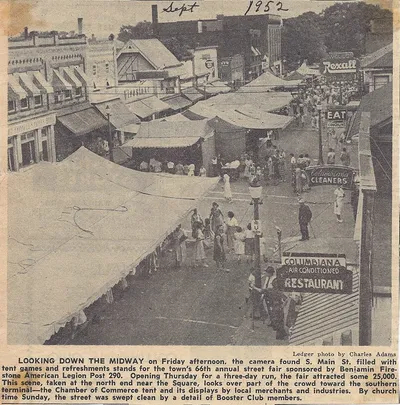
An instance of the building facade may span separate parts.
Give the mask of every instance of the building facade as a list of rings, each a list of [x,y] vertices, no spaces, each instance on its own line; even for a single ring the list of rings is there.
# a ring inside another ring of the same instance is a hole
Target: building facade
[[[186,21],[180,21],[172,23],[159,23],[155,10],[157,6],[153,6],[153,31],[160,39],[175,37],[184,45],[194,49],[200,47],[213,45],[218,47],[218,66],[221,67],[221,62],[224,61],[224,68],[219,78],[243,76],[247,82],[254,79],[269,67],[273,67],[280,63],[281,59],[281,17],[272,15],[228,16],[218,15],[214,20]],[[241,55],[245,61],[240,76],[237,71],[239,64],[226,63],[238,59],[237,55]],[[228,71],[231,66],[237,70],[230,72]],[[268,60],[268,67],[264,64]]]
[[[8,71],[8,166],[9,170],[15,171],[42,160],[53,161],[57,160],[55,127],[57,117],[63,113],[65,109],[76,108],[81,105],[88,105],[87,78],[85,74],[86,44],[86,39],[84,35],[60,36],[56,33],[49,35],[30,35],[26,28],[23,36],[9,39],[8,48],[9,52]]]
[[[91,96],[97,93],[104,93],[114,88],[118,85],[116,49],[115,41],[111,40],[99,40],[93,37],[88,40],[86,65],[87,75],[89,79],[88,87],[89,93],[89,99],[92,100]]]

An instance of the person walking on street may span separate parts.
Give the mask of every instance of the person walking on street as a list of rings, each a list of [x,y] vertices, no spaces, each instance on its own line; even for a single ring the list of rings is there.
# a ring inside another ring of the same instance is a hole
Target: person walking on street
[[[334,192],[335,197],[334,208],[334,213],[337,217],[337,222],[342,223],[343,219],[341,218],[341,214],[343,206],[345,194],[341,184]]]
[[[350,166],[350,156],[345,147],[343,147],[340,157],[340,162],[341,160],[342,165],[346,166]]]
[[[251,223],[249,223],[246,230],[245,231],[245,254],[247,258],[247,263],[252,262],[253,262],[254,258],[255,248],[254,242],[255,244],[255,236],[251,226]]]
[[[327,155],[327,164],[334,165],[335,163],[335,156],[336,158],[335,152],[333,148],[329,148],[329,151]]]
[[[200,214],[198,212],[196,207],[193,211],[191,218],[191,225],[192,231],[192,235],[195,239],[195,234],[197,229],[197,225],[200,224],[202,228],[203,226],[203,220]]]
[[[243,256],[244,256],[245,250],[245,233],[244,233],[242,228],[241,227],[237,227],[235,232],[234,235],[234,247],[235,253],[237,257],[237,262],[240,263]]]
[[[173,243],[175,255],[176,267],[179,268],[183,265],[185,264],[186,258],[187,257],[186,242],[187,236],[185,232],[181,227],[181,225],[179,225],[174,232],[173,237]]]
[[[214,202],[213,201],[209,219],[210,217],[212,231],[216,234],[218,227],[224,224],[224,218],[222,212],[219,207],[218,203]]]
[[[215,232],[214,247],[214,252],[213,256],[214,260],[216,263],[217,270],[222,270],[226,261],[224,238],[224,229],[222,225],[220,225],[217,229],[216,234]],[[229,272],[229,269],[225,269],[226,272]]]
[[[227,245],[228,251],[233,251],[234,249],[234,235],[238,226],[239,226],[238,222],[234,215],[233,211],[229,211],[227,215],[228,216],[228,220],[226,222],[227,229],[226,231],[227,241]]]
[[[195,262],[194,264],[196,268],[198,265],[202,265],[204,267],[208,267],[208,265],[206,262],[206,257],[204,247],[204,235],[202,231],[202,226],[200,223],[196,223],[195,244],[194,246],[195,250]]]
[[[200,168],[199,172],[199,176],[201,177],[205,177],[207,176],[207,172],[203,164]]]
[[[299,208],[298,219],[300,228],[301,236],[302,236],[300,240],[302,241],[309,240],[309,234],[308,225],[311,220],[312,216],[312,214],[311,210],[308,205],[306,205],[303,199],[299,199]]]

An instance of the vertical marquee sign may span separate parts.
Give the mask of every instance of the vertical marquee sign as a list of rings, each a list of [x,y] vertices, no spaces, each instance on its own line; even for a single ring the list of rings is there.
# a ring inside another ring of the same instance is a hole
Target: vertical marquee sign
[[[316,253],[296,253],[284,252],[282,258],[282,267],[277,270],[277,286],[282,291],[289,291],[309,293],[352,294],[353,275],[351,271],[346,269],[346,259],[344,254]]]

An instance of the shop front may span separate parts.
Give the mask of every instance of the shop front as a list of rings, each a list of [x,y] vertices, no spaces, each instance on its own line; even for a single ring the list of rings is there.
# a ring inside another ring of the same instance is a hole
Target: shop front
[[[28,118],[9,123],[8,128],[8,146],[7,150],[8,160],[8,171],[17,171],[22,168],[41,161],[47,161],[54,162],[56,158],[55,153],[54,128],[56,117],[56,113],[52,113],[33,118]]]

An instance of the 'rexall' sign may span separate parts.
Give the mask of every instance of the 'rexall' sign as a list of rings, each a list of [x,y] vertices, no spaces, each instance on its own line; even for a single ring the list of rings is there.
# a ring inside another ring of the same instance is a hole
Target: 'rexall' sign
[[[346,259],[344,254],[304,253],[292,253],[284,252],[282,258],[282,267],[276,270],[277,287],[282,291],[313,293],[348,294],[352,294],[352,271],[346,269]]]

